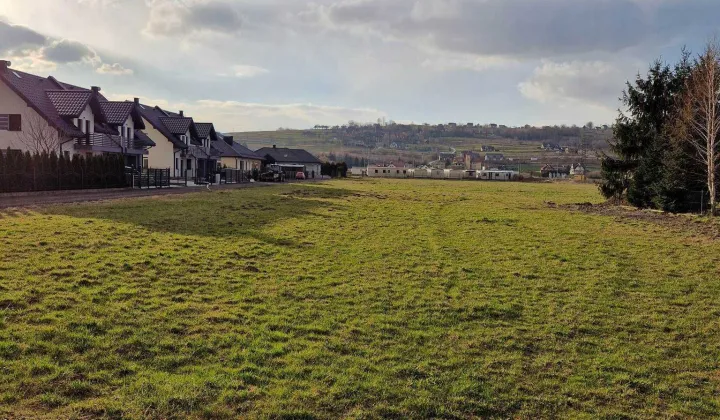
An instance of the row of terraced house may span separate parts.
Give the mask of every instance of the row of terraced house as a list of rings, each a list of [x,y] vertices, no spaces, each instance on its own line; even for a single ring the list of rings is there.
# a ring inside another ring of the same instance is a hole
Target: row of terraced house
[[[110,101],[101,92],[99,87],[85,88],[62,82],[51,76],[41,77],[13,69],[9,61],[0,61],[0,150],[10,149],[34,152],[53,151],[70,159],[79,155],[120,154],[124,157],[126,166],[138,169],[156,168],[169,170],[171,177],[202,178],[216,171],[219,167],[248,172],[260,168],[264,161],[271,160],[272,148],[268,154],[262,151],[255,152],[235,142],[233,138],[216,131],[212,122],[197,122],[182,111],[174,112],[160,107],[142,103],[138,100]],[[320,176],[320,162],[311,155],[307,160],[306,171]]]

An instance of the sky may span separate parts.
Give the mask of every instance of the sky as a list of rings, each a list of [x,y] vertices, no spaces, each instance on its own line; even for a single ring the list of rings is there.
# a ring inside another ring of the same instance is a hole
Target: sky
[[[608,124],[615,120],[625,82],[646,71],[650,63],[659,58],[673,63],[684,46],[698,53],[709,39],[717,35],[720,0],[183,0],[0,0],[0,57],[12,61],[14,68],[87,87],[100,86],[107,97],[116,101],[140,97],[143,103],[186,112],[197,121],[212,122],[220,132],[266,130],[376,121],[379,117],[400,122],[431,123],[493,123],[511,125]]]

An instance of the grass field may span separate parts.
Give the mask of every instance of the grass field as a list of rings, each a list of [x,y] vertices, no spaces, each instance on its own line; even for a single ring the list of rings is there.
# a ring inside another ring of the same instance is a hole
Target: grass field
[[[544,203],[598,202],[600,197],[590,185],[390,180],[346,180],[322,184],[294,185],[2,212],[0,220],[0,418],[340,418],[538,418],[561,417],[610,418],[707,418],[720,416],[720,244],[704,234],[645,221],[552,208]]]

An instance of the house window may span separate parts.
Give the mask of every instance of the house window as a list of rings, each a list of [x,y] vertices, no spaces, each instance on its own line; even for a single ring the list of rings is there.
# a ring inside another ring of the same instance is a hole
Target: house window
[[[8,117],[8,131],[22,131],[22,119],[20,114],[10,114]]]
[[[179,160],[177,157],[175,160],[175,170],[177,171],[179,167]]]
[[[192,161],[193,160],[189,159],[187,161],[187,170],[192,170]]]
[[[90,122],[89,120],[85,120],[85,133],[89,133],[88,134],[91,132],[90,129]]]
[[[147,169],[149,166],[149,160],[147,156],[143,156],[143,158],[142,165],[143,169]]]
[[[377,168],[375,171],[376,175],[378,172]]]

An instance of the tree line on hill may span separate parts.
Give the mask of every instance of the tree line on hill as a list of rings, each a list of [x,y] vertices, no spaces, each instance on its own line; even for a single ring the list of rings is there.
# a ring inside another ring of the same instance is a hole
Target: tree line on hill
[[[53,152],[49,153],[45,152],[33,154],[9,149],[0,153],[0,192],[20,192],[81,189],[117,188],[127,187],[127,178],[125,174],[125,163],[122,156],[110,154],[106,155],[84,156],[80,155],[71,159]]]
[[[644,77],[639,75],[633,83],[628,82],[622,98],[626,111],[619,114],[614,129],[614,139],[611,145],[611,154],[602,156],[602,182],[599,189],[605,197],[626,201],[637,207],[659,209],[672,212],[685,212],[709,210],[712,215],[717,214],[717,174],[720,167],[719,137],[720,133],[720,46],[714,41],[709,43],[701,54],[694,58],[684,49],[679,62],[672,65],[657,61],[653,63]]]

